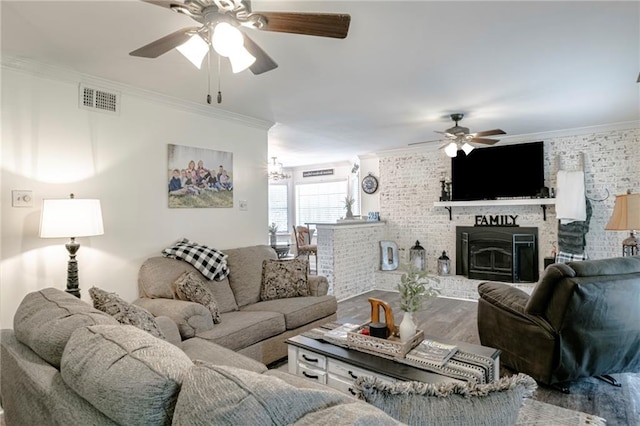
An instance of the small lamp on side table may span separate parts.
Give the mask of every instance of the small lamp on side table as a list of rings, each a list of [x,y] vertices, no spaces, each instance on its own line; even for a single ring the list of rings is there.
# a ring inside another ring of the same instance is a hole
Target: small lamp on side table
[[[66,292],[80,298],[76,253],[81,245],[74,240],[78,237],[96,236],[104,234],[100,200],[94,199],[75,199],[74,194],[70,194],[70,199],[43,199],[40,233],[40,238],[71,238],[65,246],[69,253],[69,258],[67,272],[67,283]]]
[[[625,195],[616,195],[614,210],[608,223],[604,230],[626,230],[630,231],[630,236],[623,241],[622,246],[622,256],[633,256],[639,254],[640,240],[636,234],[636,230],[640,229],[640,194],[632,194],[630,190]]]

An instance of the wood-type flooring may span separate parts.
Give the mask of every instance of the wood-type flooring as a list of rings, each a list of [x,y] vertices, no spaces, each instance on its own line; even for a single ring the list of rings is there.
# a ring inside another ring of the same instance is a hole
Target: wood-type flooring
[[[534,396],[535,400],[570,409],[593,414],[606,419],[608,426],[625,425],[640,426],[640,374],[618,374],[613,376],[623,385],[620,389],[595,378],[582,379],[568,383],[569,395],[552,388],[539,386]],[[477,327],[477,302],[465,300],[438,297],[429,299],[424,304],[423,309],[414,315],[416,323],[426,334],[480,345]],[[393,309],[395,323],[399,326],[403,313],[399,308],[399,296],[397,292],[383,291],[371,291],[338,303],[338,318],[351,318],[363,323],[370,321],[370,305],[367,298],[373,297],[387,302]],[[501,376],[514,374],[514,372],[502,367]]]

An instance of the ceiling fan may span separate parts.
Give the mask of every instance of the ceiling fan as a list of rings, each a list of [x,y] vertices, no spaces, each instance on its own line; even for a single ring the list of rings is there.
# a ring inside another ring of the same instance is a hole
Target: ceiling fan
[[[161,38],[131,52],[131,56],[150,58],[157,58],[175,47],[199,68],[210,46],[221,56],[228,57],[231,62],[233,72],[239,72],[247,68],[257,75],[277,68],[278,64],[245,33],[239,31],[239,27],[257,30],[319,36],[335,38],[346,38],[350,23],[350,14],[275,12],[252,12],[250,0],[187,0],[181,1],[153,0],[141,0],[191,17],[201,25],[183,28]]]
[[[455,157],[458,150],[462,149],[467,155],[474,149],[473,143],[492,145],[498,142],[498,139],[484,138],[487,136],[502,135],[507,133],[499,129],[470,133],[469,128],[458,125],[459,121],[463,120],[464,114],[460,113],[455,113],[450,115],[451,119],[455,122],[454,126],[444,131],[434,131],[437,133],[445,135],[449,141],[438,148],[440,149],[444,148],[445,153],[450,157]],[[411,143],[408,145],[416,145],[431,142],[421,142]]]

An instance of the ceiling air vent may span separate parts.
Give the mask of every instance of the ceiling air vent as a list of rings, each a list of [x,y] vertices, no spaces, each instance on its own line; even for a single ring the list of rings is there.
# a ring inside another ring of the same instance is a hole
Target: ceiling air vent
[[[108,91],[101,89],[80,84],[79,93],[79,99],[80,107],[86,109],[116,114],[119,114],[120,95],[118,92]]]

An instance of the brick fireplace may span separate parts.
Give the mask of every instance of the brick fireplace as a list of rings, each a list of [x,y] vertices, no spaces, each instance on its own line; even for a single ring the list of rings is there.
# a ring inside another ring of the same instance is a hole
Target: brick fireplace
[[[456,274],[465,276],[472,279],[508,282],[512,283],[531,282],[537,282],[539,273],[538,264],[538,228],[532,227],[502,226],[485,226],[465,227],[457,226],[456,231]]]

